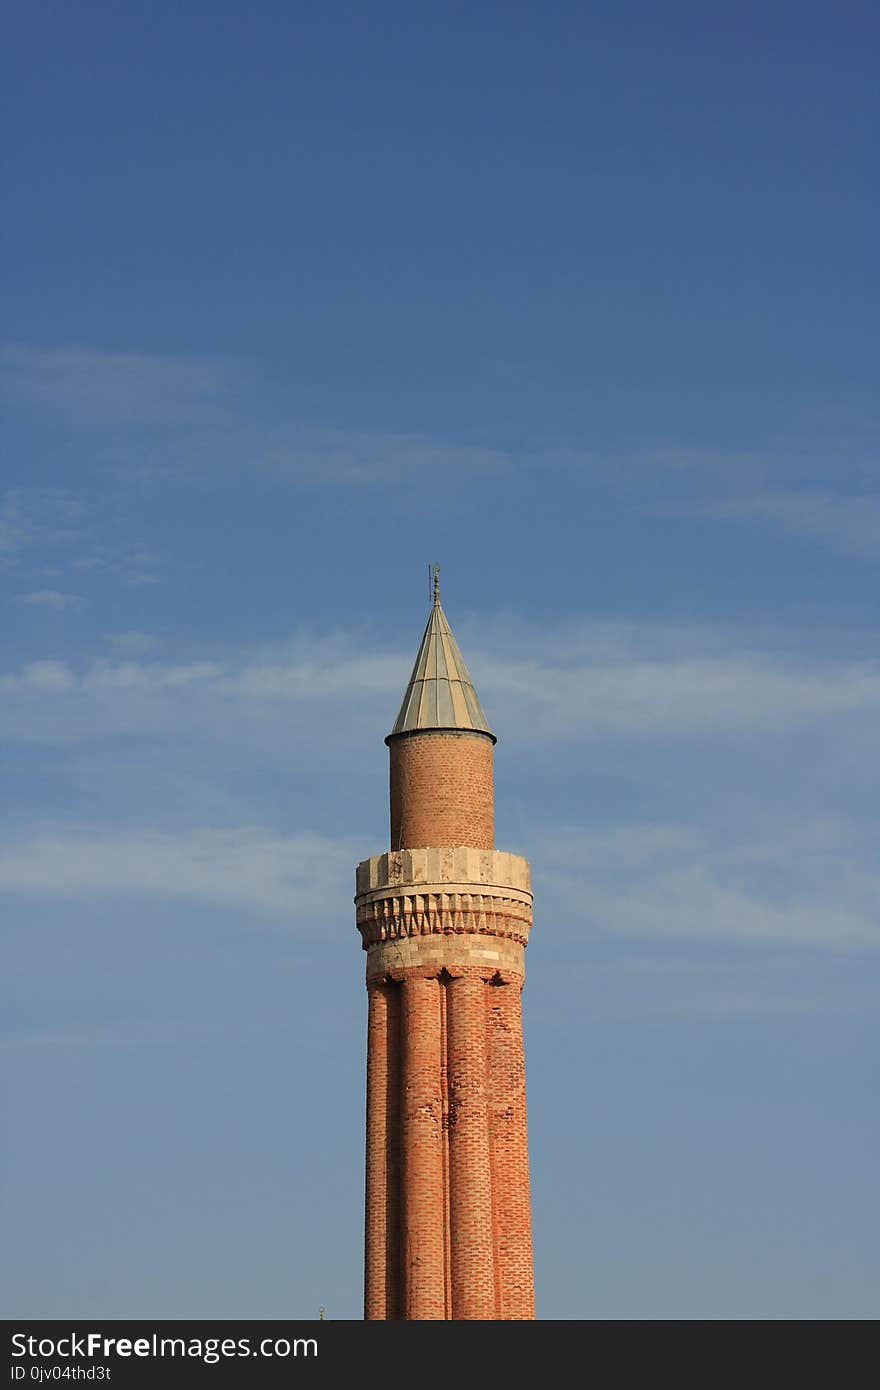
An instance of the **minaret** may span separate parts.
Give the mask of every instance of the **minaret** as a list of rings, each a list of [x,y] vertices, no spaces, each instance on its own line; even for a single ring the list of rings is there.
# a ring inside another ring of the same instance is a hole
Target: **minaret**
[[[494,848],[493,752],[495,741],[440,603],[438,575],[435,570],[433,607],[396,723],[386,740],[390,753],[391,850],[357,865],[356,920],[367,955],[368,1023],[365,1258],[365,1318],[371,1320],[527,1320],[535,1317],[521,1001],[525,948],[533,915],[528,861]]]

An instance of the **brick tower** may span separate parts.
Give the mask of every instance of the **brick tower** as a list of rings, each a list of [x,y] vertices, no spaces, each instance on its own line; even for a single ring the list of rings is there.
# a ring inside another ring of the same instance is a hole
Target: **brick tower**
[[[387,741],[390,753],[391,850],[357,865],[356,921],[367,953],[368,1029],[365,1251],[365,1318],[371,1320],[527,1320],[535,1317],[521,1001],[525,948],[533,914],[528,861],[494,848],[493,735],[439,601],[439,580],[435,573],[433,607],[398,717]]]

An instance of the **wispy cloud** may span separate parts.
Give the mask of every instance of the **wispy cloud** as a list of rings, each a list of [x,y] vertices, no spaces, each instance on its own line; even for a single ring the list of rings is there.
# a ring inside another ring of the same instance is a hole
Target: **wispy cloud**
[[[31,348],[8,342],[0,347],[0,382],[6,395],[19,403],[58,413],[69,424],[101,429],[188,422],[214,409],[229,391],[239,372],[235,362],[132,353],[100,352],[78,344],[59,348]]]
[[[774,526],[791,535],[817,542],[845,554],[864,559],[880,558],[880,492],[853,494],[825,492],[791,491],[787,492],[764,492],[741,498],[719,498],[655,509],[664,513],[710,521],[752,523]]]
[[[98,663],[80,676],[65,662],[49,659],[26,664],[17,674],[0,677],[0,691],[40,692],[52,694],[70,691],[153,691],[174,690],[211,680],[220,674],[221,667],[209,662],[193,662],[181,665],[141,664],[136,662]]]
[[[25,553],[46,546],[69,546],[80,539],[87,510],[84,501],[66,489],[45,487],[27,488],[20,487],[7,490],[0,501],[0,562],[8,566],[17,564]]]
[[[505,451],[481,444],[445,439],[426,433],[338,426],[271,414],[254,370],[230,360],[179,358],[138,353],[106,353],[79,346],[38,350],[8,343],[0,351],[0,386],[13,402],[51,412],[65,423],[99,441],[101,466],[132,479],[176,484],[232,481],[255,474],[290,487],[355,487],[394,482],[406,490],[443,480],[434,497],[434,508],[447,508],[457,500],[449,495],[448,480],[501,472],[511,463]]]
[[[610,937],[662,946],[679,943],[701,948],[751,947],[874,953],[880,948],[880,877],[866,836],[843,824],[788,822],[761,825],[759,833],[722,845],[703,830],[686,826],[627,826],[598,832],[569,828],[535,832],[532,858],[541,916],[535,931],[553,930],[549,945],[556,951]],[[262,916],[296,927],[349,911],[352,868],[364,848],[353,839],[334,839],[307,832],[286,835],[258,826],[202,827],[172,832],[153,827],[120,831],[106,826],[39,826],[6,838],[0,852],[0,895],[81,902],[108,897],[214,905]]]
[[[174,834],[151,828],[123,833],[100,827],[45,827],[32,830],[0,848],[0,894],[28,898],[82,901],[104,897],[126,897],[152,901],[196,902],[269,917],[295,928],[338,915],[340,904],[350,904],[352,873],[359,852],[354,845],[305,832],[287,836],[249,826],[230,829],[198,828]]]
[[[678,473],[688,479],[689,487],[710,483],[717,492],[753,494],[762,491],[827,488],[842,477],[863,491],[880,482],[880,422],[878,418],[819,407],[802,412],[776,429],[754,438],[749,444],[740,447],[720,446],[708,439],[698,443],[685,440],[664,441],[628,451],[625,461],[644,478],[646,472],[659,472],[667,478]]]
[[[65,662],[50,659],[27,663],[18,674],[0,676],[0,693],[22,692],[27,693],[53,695],[75,689],[77,682],[74,673]]]
[[[598,830],[565,827],[541,836],[534,860],[547,897],[545,911],[580,932],[596,932],[663,942],[687,941],[705,946],[731,944],[872,951],[880,948],[880,877],[873,849],[877,832],[838,821],[759,820],[745,832],[718,826],[714,833],[692,825],[637,825]]]
[[[610,734],[649,739],[666,733],[686,737],[711,731],[793,729],[839,715],[880,710],[880,669],[875,665],[831,665],[814,669],[797,669],[766,659],[733,656],[729,658],[618,662],[611,665],[598,662],[570,668],[554,668],[531,663],[484,661],[481,688],[489,702],[506,711],[506,727],[531,741],[596,738]]]
[[[530,1017],[540,1016],[542,1028],[570,1031],[574,1011],[592,1018],[660,1018],[712,1020],[801,1017],[806,1015],[874,1013],[880,1003],[880,977],[875,956],[810,952],[747,952],[734,944],[711,960],[703,953],[687,956],[679,945],[668,944],[653,955],[643,951],[636,955],[621,942],[621,953],[610,959],[584,958],[584,949],[566,963],[566,991],[555,991],[551,1009],[542,1000],[541,966],[533,967],[530,994]]]
[[[58,612],[82,608],[83,601],[80,596],[52,589],[42,589],[17,596],[17,601],[35,607],[40,607]]]
[[[157,584],[166,557],[135,537],[124,543],[115,538],[120,522],[103,507],[66,488],[21,486],[7,490],[0,500],[0,567],[33,580],[79,576],[73,583],[81,583],[84,575],[109,576],[131,585]],[[47,596],[65,593],[55,586],[35,589],[24,600],[48,607],[74,607]],[[105,539],[113,528],[113,539]]]
[[[362,486],[373,483],[396,483],[408,487],[432,484],[436,490],[432,495],[437,506],[446,506],[445,490],[451,478],[500,473],[510,468],[510,457],[499,449],[445,441],[422,434],[385,431],[326,429],[302,426],[286,428],[281,439],[271,442],[262,460],[264,471],[280,480],[313,486],[329,483],[342,486]]]
[[[72,561],[72,568],[78,571],[113,576],[132,586],[154,585],[160,582],[160,572],[165,563],[164,555],[139,542],[133,542],[126,546],[116,545],[96,544]]]
[[[717,628],[700,655],[694,633],[667,633],[667,654],[642,655],[635,628],[614,638],[599,627],[592,645],[588,628],[577,637],[536,632],[532,659],[503,656],[504,640],[494,631],[487,653],[472,667],[484,703],[507,737],[521,744],[555,744],[613,737],[641,741],[669,737],[685,739],[723,733],[798,731],[839,719],[880,714],[880,664],[869,661],[825,660],[797,651],[781,655],[736,649],[732,634],[726,644]],[[10,700],[33,691],[46,697],[75,696],[82,711],[94,700],[96,717],[106,718],[108,698],[114,698],[121,714],[128,694],[159,700],[170,693],[213,708],[229,730],[245,708],[261,708],[267,716],[297,705],[309,706],[313,721],[346,719],[371,708],[379,721],[390,719],[402,692],[413,652],[365,645],[363,635],[338,634],[331,639],[302,637],[274,655],[242,653],[177,662],[99,659],[81,667],[46,658],[0,676],[0,696]],[[46,712],[56,737],[64,738],[64,724],[57,706]],[[39,719],[40,709],[28,700],[28,721]],[[132,716],[149,713],[142,697]],[[520,630],[517,652],[531,645]],[[663,643],[656,628],[645,642]],[[7,734],[14,733],[14,722],[7,717]]]
[[[640,510],[652,516],[747,525],[798,537],[860,560],[876,559],[880,553],[880,431],[876,420],[842,417],[834,413],[814,410],[780,431],[754,442],[752,448],[736,450],[688,445],[670,445],[644,452],[625,472],[627,480],[639,479]],[[663,478],[662,494],[650,486],[650,466]]]
[[[116,652],[126,657],[140,657],[155,649],[157,645],[157,638],[153,635],[137,630],[127,630],[104,634],[105,641]]]
[[[538,438],[513,451],[498,441],[440,437],[437,433],[351,426],[296,417],[283,402],[273,404],[259,366],[234,359],[100,351],[81,344],[42,349],[10,343],[0,347],[0,388],[13,403],[53,416],[89,441],[91,465],[125,479],[164,485],[234,485],[245,476],[305,490],[393,485],[389,507],[408,506],[414,492],[431,485],[433,510],[455,511],[461,502],[454,483],[538,470],[558,482],[573,471],[596,488],[632,498],[643,515],[775,528],[864,561],[880,555],[880,467],[874,423],[813,414],[785,429],[737,450],[687,440],[640,444],[600,456],[581,439]],[[95,546],[82,564],[119,573],[136,583],[155,583],[158,566],[145,547],[137,564]],[[0,555],[25,543],[20,517],[0,515]]]

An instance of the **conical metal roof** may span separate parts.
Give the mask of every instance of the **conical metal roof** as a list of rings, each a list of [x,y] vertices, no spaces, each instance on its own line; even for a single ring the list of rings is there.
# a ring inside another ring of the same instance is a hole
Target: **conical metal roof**
[[[402,734],[430,729],[453,729],[469,730],[485,734],[496,741],[479,701],[468,670],[440,603],[439,580],[435,575],[433,606],[399,712],[389,738]]]

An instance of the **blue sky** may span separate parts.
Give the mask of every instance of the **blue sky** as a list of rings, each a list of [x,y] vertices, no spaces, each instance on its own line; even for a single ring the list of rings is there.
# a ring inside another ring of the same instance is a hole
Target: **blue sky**
[[[867,4],[446,4],[195,4],[11,4],[7,15],[0,560],[3,611],[0,896],[6,964],[2,1058],[13,1130],[5,1153],[9,1316],[360,1316],[365,990],[352,904],[354,862],[387,846],[387,733],[427,616],[426,564],[441,562],[445,607],[496,733],[498,844],[532,859],[536,892],[526,1011],[539,1317],[876,1317],[880,1284],[876,1196],[880,874],[877,865],[880,663],[877,652],[877,15]]]

